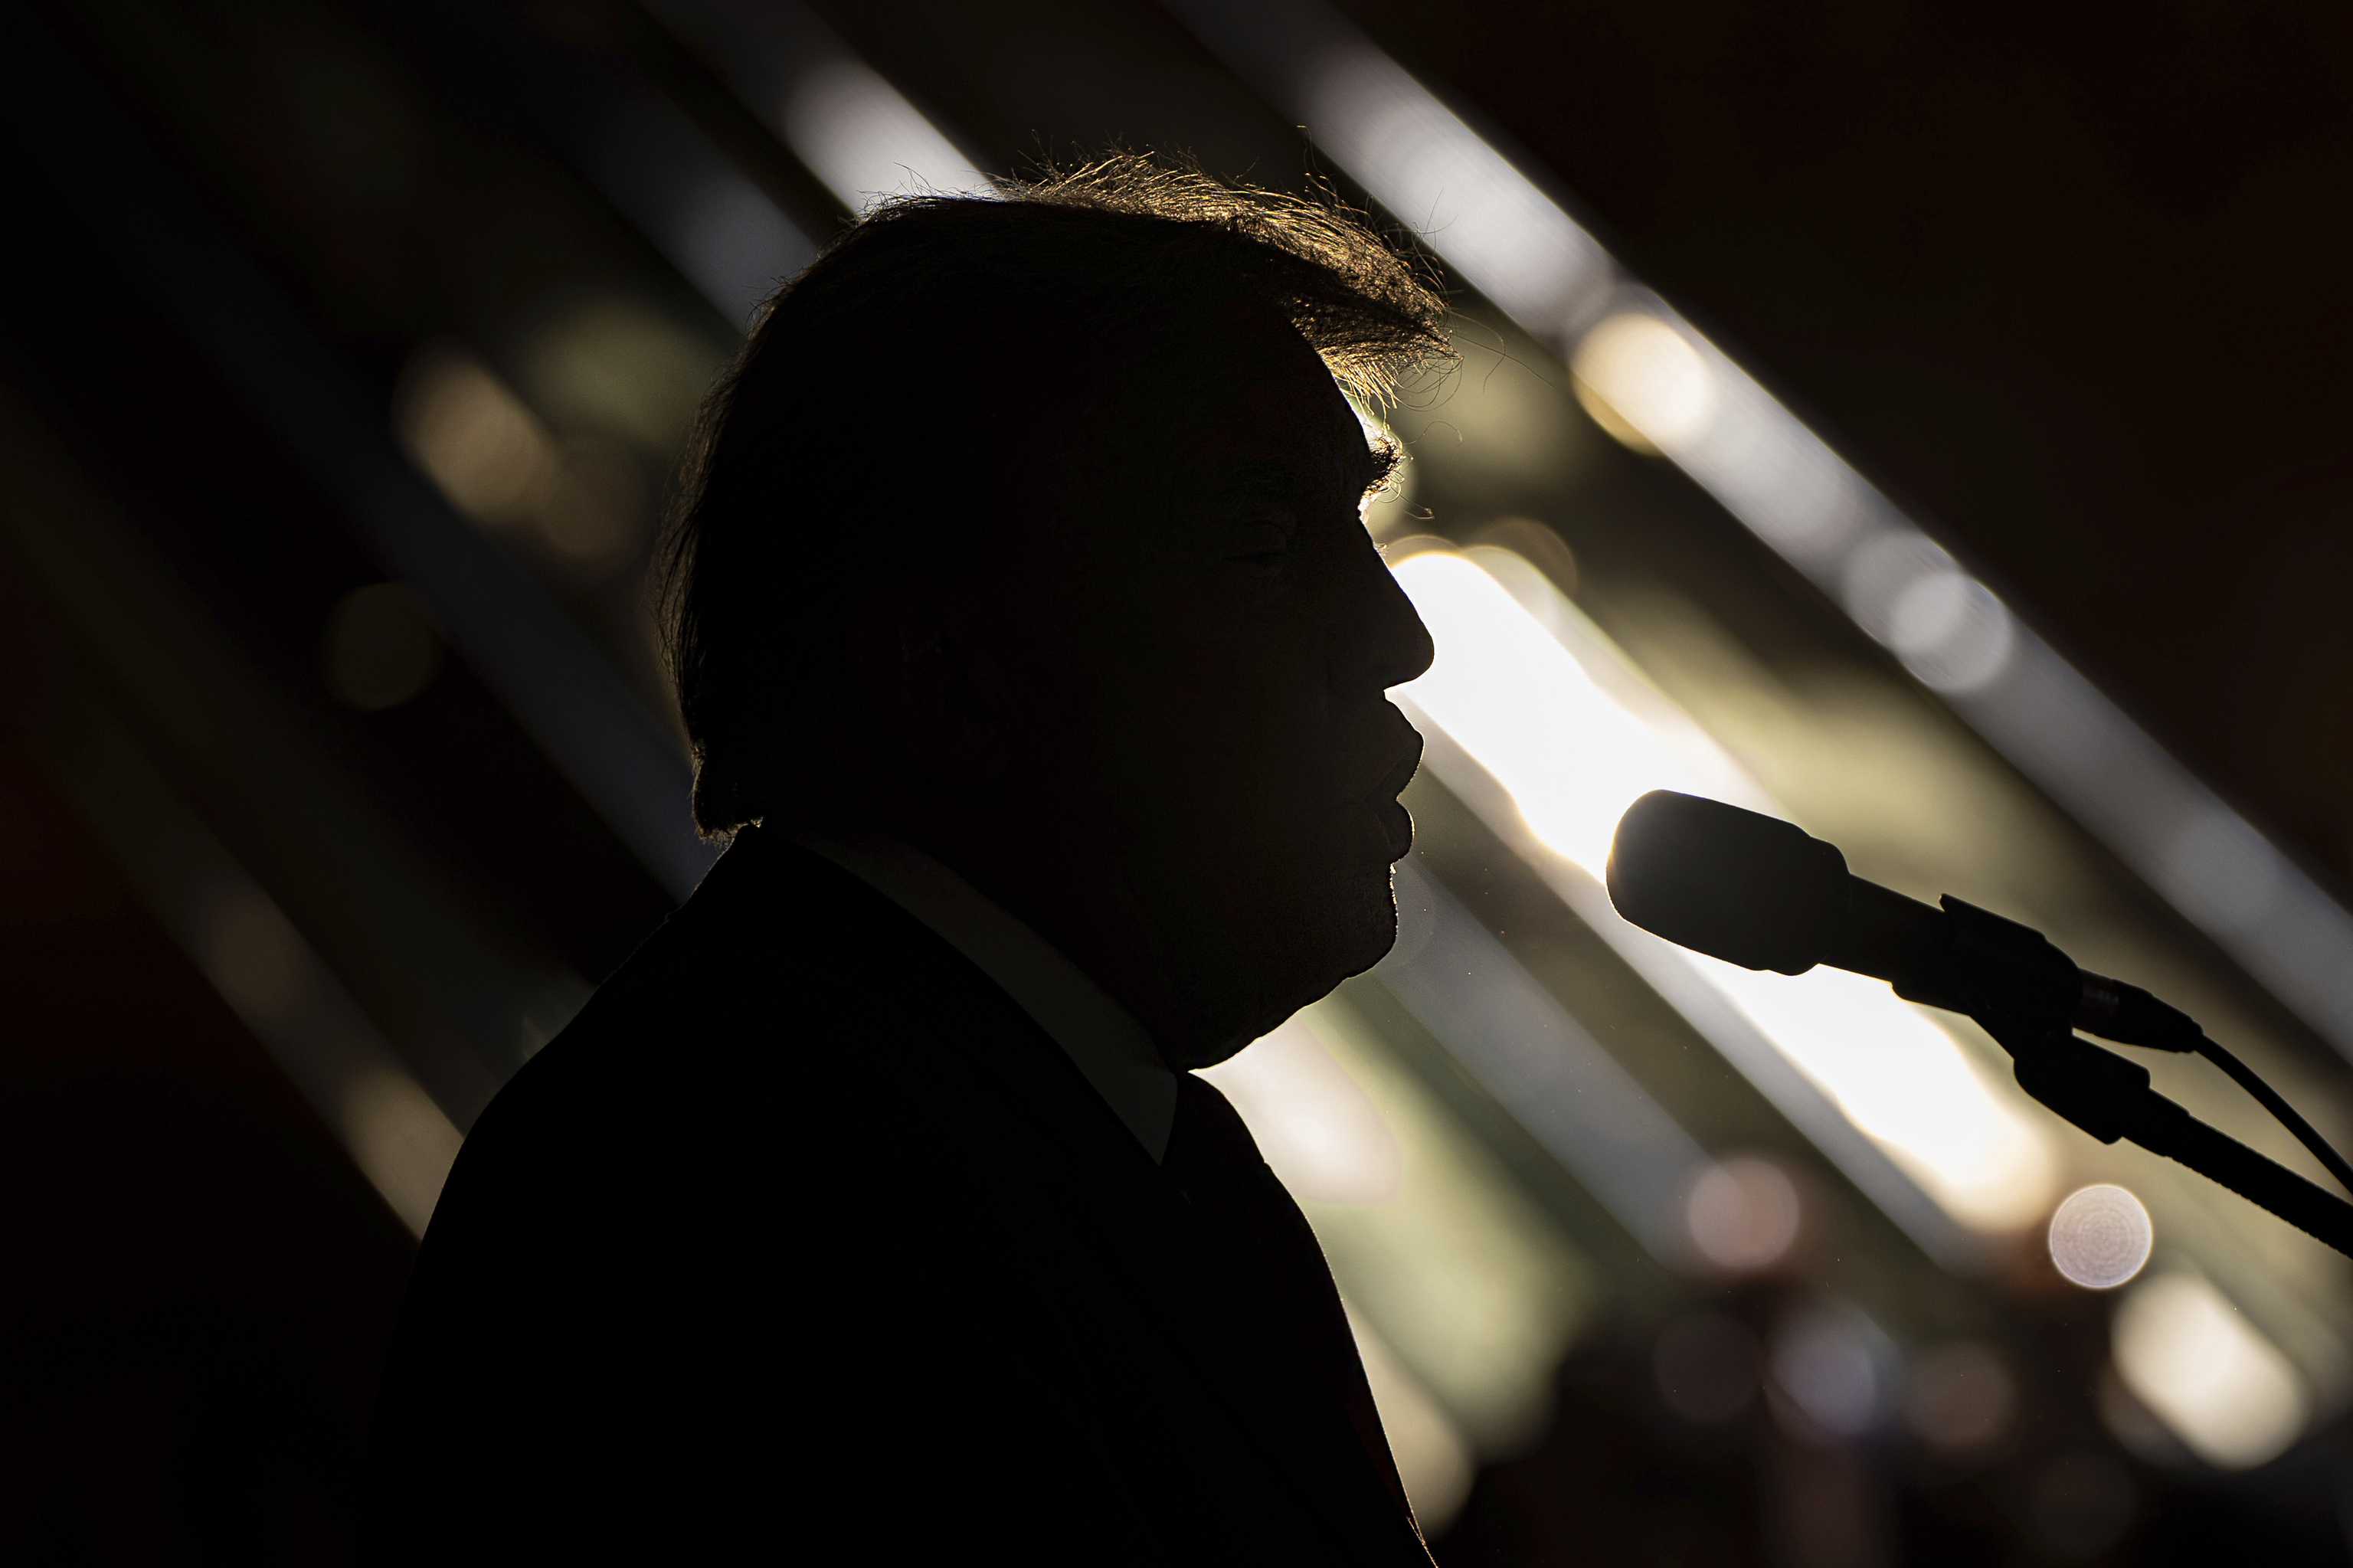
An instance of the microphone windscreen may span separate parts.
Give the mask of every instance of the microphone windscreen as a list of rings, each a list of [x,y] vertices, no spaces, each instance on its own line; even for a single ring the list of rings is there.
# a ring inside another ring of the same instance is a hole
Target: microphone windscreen
[[[1843,856],[1835,846],[1811,837],[1791,823],[1710,800],[1660,789],[1641,797],[1620,819],[1607,866],[1607,885],[1613,905],[1626,920],[1674,943],[1749,969],[1799,974],[1813,967],[1830,950],[1846,910],[1848,874]]]

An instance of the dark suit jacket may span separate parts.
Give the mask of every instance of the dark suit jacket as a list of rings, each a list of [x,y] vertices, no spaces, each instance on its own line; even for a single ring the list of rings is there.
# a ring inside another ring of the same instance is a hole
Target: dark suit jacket
[[[1187,1075],[1167,1160],[1157,1167],[1059,1048],[1004,991],[929,929],[846,872],[756,830],[744,834],[688,904],[494,1100],[464,1146],[421,1249],[378,1403],[366,1497],[369,1560],[379,1563],[628,1555],[950,1562],[984,1550],[1052,1563],[1426,1563],[1326,1270],[1303,1220],[1221,1097]]]

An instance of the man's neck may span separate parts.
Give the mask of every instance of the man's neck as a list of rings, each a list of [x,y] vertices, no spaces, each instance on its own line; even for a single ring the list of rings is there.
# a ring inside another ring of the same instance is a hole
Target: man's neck
[[[1060,1047],[1156,1162],[1166,1150],[1176,1106],[1176,1082],[1148,1031],[1122,1004],[1064,951],[943,862],[889,835],[854,831],[790,835],[806,847],[857,875],[932,928],[997,982]]]
[[[964,810],[956,800],[888,799],[898,809],[833,816],[813,830],[850,843],[865,837],[893,841],[917,849],[953,871],[1065,955],[1147,1030],[1166,1062],[1191,1062],[1199,1056],[1204,986],[1182,984],[1170,967],[1163,919],[1122,872],[1124,862],[1111,833],[1088,832],[1055,805],[1023,813],[1000,798],[980,811]]]

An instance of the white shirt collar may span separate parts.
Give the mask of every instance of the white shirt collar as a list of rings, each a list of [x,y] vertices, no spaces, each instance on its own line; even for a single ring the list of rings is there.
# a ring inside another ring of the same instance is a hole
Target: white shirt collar
[[[845,837],[792,833],[793,841],[856,875],[934,930],[1001,986],[1063,1050],[1156,1163],[1164,1158],[1173,1125],[1178,1084],[1148,1033],[1134,1017],[1060,951],[944,864],[909,845],[881,835]]]

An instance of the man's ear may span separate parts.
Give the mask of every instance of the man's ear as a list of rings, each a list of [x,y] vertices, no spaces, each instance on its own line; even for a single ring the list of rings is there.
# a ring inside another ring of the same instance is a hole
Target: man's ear
[[[849,629],[855,685],[879,741],[922,773],[953,789],[982,789],[1002,776],[1008,760],[1007,703],[1002,671],[958,615],[950,598],[927,584],[878,586],[862,599],[852,612]]]

